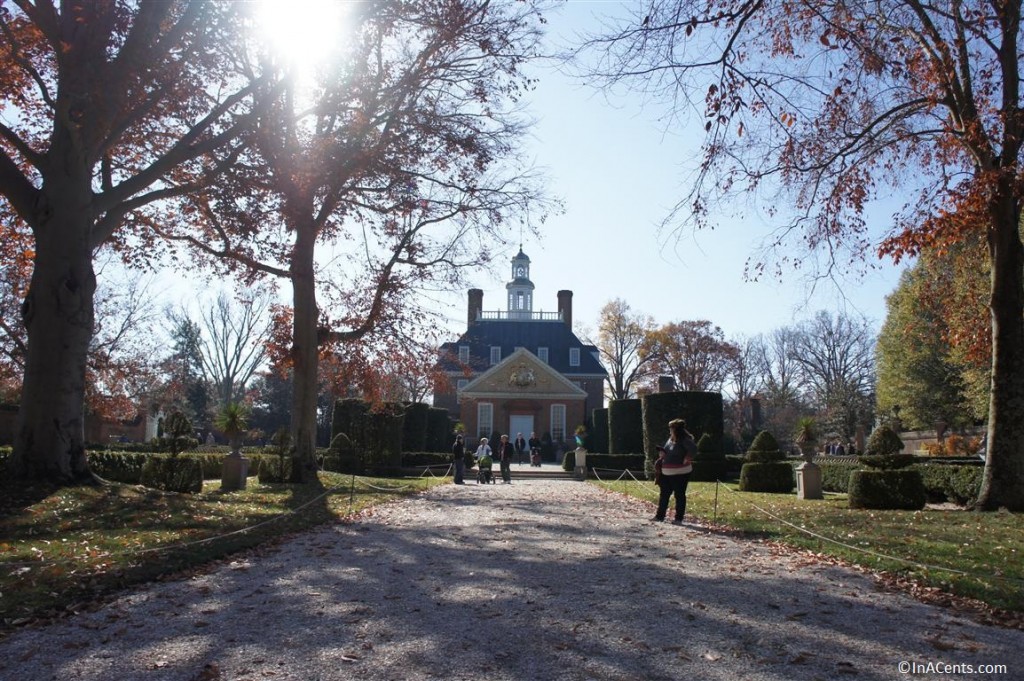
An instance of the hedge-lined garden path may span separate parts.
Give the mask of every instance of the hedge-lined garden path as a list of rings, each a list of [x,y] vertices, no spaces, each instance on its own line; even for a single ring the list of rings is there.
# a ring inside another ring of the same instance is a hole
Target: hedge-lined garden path
[[[857,572],[709,532],[696,525],[650,524],[651,506],[581,482],[540,480],[492,485],[438,486],[423,494],[381,506],[353,521],[300,534],[274,547],[235,558],[203,573],[134,590],[100,608],[48,625],[16,632],[0,643],[0,679],[6,681],[83,680],[145,681],[407,679],[570,680],[646,679],[899,679],[902,664],[1007,665],[1005,674],[944,674],[933,679],[1024,679],[1024,632],[981,625],[956,613],[876,589],[872,579]]]

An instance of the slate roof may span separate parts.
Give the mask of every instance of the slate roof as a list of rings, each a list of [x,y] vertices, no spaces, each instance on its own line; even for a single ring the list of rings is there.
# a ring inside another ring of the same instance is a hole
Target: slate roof
[[[563,375],[607,375],[606,370],[596,358],[597,350],[595,346],[582,343],[564,322],[554,321],[482,320],[475,322],[456,342],[446,343],[441,346],[440,369],[447,371],[461,371],[462,367],[457,360],[459,346],[470,346],[470,365],[475,373],[490,369],[490,347],[500,345],[502,359],[507,358],[520,346],[537,355],[539,347],[548,347],[548,365]],[[569,350],[572,346],[580,348],[580,365],[576,367],[569,364]]]

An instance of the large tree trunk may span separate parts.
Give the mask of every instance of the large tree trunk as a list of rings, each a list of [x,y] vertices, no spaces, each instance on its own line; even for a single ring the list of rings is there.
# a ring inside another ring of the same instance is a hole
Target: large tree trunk
[[[36,239],[36,254],[33,274],[22,312],[28,338],[25,372],[12,466],[15,477],[42,479],[63,484],[94,481],[85,457],[84,428],[84,404],[86,364],[94,318],[93,297],[96,286],[90,241],[92,220],[90,176],[86,169],[65,172],[74,162],[68,157],[65,166],[46,179],[38,200],[33,227]]]
[[[993,202],[991,230],[989,237],[991,264],[992,378],[987,437],[988,452],[981,491],[975,507],[980,510],[996,510],[1002,507],[1015,511],[1024,510],[1024,254],[1019,231],[1020,213],[1011,188],[1005,186]]]
[[[294,384],[291,419],[295,450],[293,456],[292,475],[292,482],[310,482],[316,480],[317,467],[315,458],[319,339],[318,334],[319,317],[316,299],[314,272],[314,259],[316,230],[310,225],[296,225],[296,242],[293,249],[290,273],[293,289],[293,344],[292,351]]]

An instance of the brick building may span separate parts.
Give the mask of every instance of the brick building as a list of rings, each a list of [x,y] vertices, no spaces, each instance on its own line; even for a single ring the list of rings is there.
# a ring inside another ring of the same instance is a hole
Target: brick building
[[[508,310],[504,311],[483,311],[483,290],[470,289],[468,293],[467,329],[457,341],[443,344],[440,350],[439,366],[446,376],[435,384],[434,406],[446,409],[464,424],[469,443],[480,437],[490,437],[493,432],[508,433],[512,439],[521,431],[527,439],[533,431],[540,437],[547,433],[553,441],[571,442],[576,427],[586,421],[591,410],[603,406],[603,386],[607,372],[600,363],[597,347],[582,343],[572,331],[572,291],[564,290],[557,293],[557,312],[533,312],[533,284],[530,280],[530,259],[520,250],[511,262],[511,281],[506,285]]]

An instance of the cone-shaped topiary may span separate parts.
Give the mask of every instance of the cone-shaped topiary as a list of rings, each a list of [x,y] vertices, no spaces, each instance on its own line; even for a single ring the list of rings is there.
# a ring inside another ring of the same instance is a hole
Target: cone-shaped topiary
[[[746,462],[741,469],[740,491],[759,492],[789,493],[796,484],[792,466],[785,461],[786,457],[779,447],[777,441],[769,431],[761,431],[755,438],[746,454]]]
[[[771,433],[765,430],[760,432],[756,437],[747,451],[746,458],[747,462],[759,463],[777,461],[784,461],[786,456],[780,449],[777,441]]]
[[[713,460],[724,459],[724,455],[718,445],[710,434],[706,433],[702,435],[697,443],[697,453],[694,460]]]
[[[865,448],[866,454],[859,457],[861,463],[880,470],[858,470],[851,474],[849,486],[849,504],[851,508],[888,509],[901,509],[916,510],[925,507],[926,491],[920,472],[912,470],[900,470],[913,463],[914,457],[900,453],[904,446],[898,435],[889,426],[881,426],[871,433]]]
[[[690,479],[694,481],[701,481],[712,482],[724,478],[727,473],[728,463],[719,445],[710,434],[704,433],[697,443],[697,453],[694,458],[693,465],[693,471]]]
[[[899,454],[904,447],[903,442],[895,432],[889,426],[881,426],[873,431],[868,440],[865,447],[865,454],[859,457],[860,462],[872,468],[885,469],[897,469],[906,467],[913,463],[914,459],[913,455]]]

